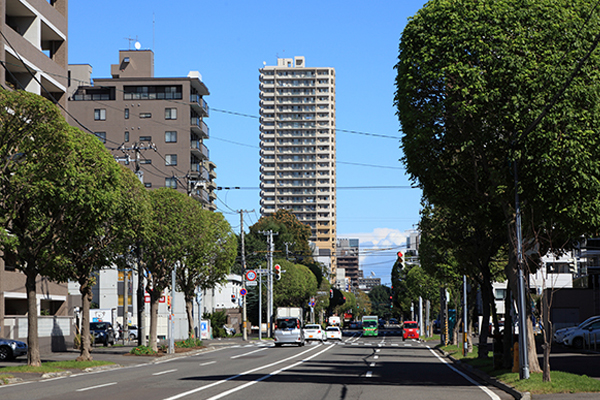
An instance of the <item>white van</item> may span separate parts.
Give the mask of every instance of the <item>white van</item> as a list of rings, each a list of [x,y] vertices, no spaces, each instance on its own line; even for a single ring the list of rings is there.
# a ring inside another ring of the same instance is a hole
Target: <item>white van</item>
[[[278,347],[284,344],[295,344],[299,346],[304,346],[305,340],[303,332],[301,328],[301,319],[294,317],[281,317],[276,319],[276,325],[274,331],[274,344]]]

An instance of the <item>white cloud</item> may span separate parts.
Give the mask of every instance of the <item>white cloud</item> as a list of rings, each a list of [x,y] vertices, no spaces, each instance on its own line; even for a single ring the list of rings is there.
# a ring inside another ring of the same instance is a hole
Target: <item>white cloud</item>
[[[390,285],[391,281],[391,269],[395,261],[397,252],[402,251],[406,248],[406,243],[409,232],[403,232],[397,229],[387,228],[377,228],[370,232],[345,234],[339,237],[348,238],[359,238],[360,254],[359,263],[365,277],[371,276],[372,271],[376,277],[381,278],[382,284]]]

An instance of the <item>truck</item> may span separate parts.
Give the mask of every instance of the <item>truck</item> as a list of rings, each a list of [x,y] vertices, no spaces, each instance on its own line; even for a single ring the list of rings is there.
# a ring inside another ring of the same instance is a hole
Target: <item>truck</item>
[[[362,320],[363,332],[363,336],[378,336],[378,317],[376,316],[363,316]]]
[[[89,314],[89,322],[108,322],[115,326],[116,322],[116,309],[105,308],[107,309],[90,309]]]
[[[338,316],[330,316],[328,319],[328,324],[331,326],[337,326],[339,327],[341,323],[341,318]]]
[[[280,347],[284,344],[295,344],[299,346],[304,346],[305,342],[304,334],[302,329],[303,321],[302,322],[303,311],[301,307],[278,307],[276,311],[276,316],[275,327],[273,333],[274,342],[276,347]]]

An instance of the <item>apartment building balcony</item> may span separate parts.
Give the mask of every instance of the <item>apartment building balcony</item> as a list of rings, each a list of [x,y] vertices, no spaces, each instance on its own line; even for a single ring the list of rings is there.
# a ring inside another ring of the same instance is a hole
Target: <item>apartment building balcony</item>
[[[199,187],[193,190],[192,191],[192,195],[196,198],[202,203],[206,205],[210,204],[210,199],[208,191],[205,188]]]
[[[191,150],[193,155],[202,160],[207,159],[209,159],[209,151],[207,147],[199,140],[192,140],[190,143]]]
[[[200,94],[191,94],[190,97],[190,102],[193,110],[197,113],[202,117],[209,117],[209,107],[207,103]]]
[[[209,181],[209,174],[208,170],[204,167],[202,163],[191,163],[191,176],[197,179],[204,181]]]
[[[204,160],[202,163],[204,167],[208,170],[209,176],[211,180],[216,180],[217,178],[216,166],[215,163],[209,160]]]
[[[209,129],[208,127],[200,117],[191,117],[191,121],[190,123],[192,132],[200,136],[204,139],[208,139],[209,137]]]

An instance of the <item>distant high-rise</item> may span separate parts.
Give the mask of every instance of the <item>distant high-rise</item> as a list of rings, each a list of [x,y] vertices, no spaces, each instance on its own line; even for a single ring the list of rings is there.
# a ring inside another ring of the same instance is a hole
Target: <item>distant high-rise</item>
[[[261,216],[268,216],[280,209],[288,210],[312,229],[311,241],[317,246],[319,258],[329,257],[330,273],[335,277],[336,213],[336,200],[335,69],[325,67],[306,68],[304,57],[278,58],[276,66],[264,66],[260,71],[260,102],[261,206]]]

